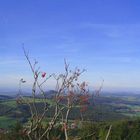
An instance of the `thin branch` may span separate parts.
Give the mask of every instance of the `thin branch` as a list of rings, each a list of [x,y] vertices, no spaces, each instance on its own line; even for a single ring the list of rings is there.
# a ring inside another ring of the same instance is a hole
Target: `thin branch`
[[[108,132],[106,136],[105,140],[108,140],[108,138],[110,134],[112,127],[112,125],[110,125]]]

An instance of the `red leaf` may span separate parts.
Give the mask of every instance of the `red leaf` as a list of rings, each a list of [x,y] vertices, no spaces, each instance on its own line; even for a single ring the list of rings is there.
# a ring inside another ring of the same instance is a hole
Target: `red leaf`
[[[43,79],[46,75],[46,73],[44,71],[41,76],[42,76]]]

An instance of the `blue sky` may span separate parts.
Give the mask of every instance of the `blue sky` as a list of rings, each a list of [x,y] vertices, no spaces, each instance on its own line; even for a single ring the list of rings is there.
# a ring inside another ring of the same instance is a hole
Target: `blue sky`
[[[18,82],[21,77],[23,77],[28,81],[27,88],[31,83],[31,73],[22,51],[22,43],[24,43],[27,51],[29,51],[31,60],[36,59],[39,61],[41,68],[49,74],[53,72],[57,73],[63,71],[63,61],[65,57],[72,67],[76,66],[87,69],[87,71],[82,78],[89,82],[90,86],[94,88],[98,87],[103,79],[105,80],[104,85],[104,90],[131,90],[133,91],[140,90],[140,15],[140,0],[58,0],[24,0],[20,1],[14,0],[0,0],[0,78],[0,90],[13,90],[18,89]],[[51,80],[47,87],[52,87],[53,83]]]

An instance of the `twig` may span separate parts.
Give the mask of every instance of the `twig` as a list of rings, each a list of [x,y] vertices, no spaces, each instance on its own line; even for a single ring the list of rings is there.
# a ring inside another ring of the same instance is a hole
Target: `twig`
[[[105,140],[108,140],[108,138],[110,134],[112,127],[112,125],[110,125],[108,132],[106,136]]]

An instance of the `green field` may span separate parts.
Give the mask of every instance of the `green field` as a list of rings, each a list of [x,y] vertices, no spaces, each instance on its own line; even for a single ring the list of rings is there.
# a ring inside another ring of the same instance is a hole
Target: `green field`
[[[1,116],[0,119],[0,128],[5,128],[6,129],[13,125],[18,121],[12,118],[10,118],[6,116]]]

